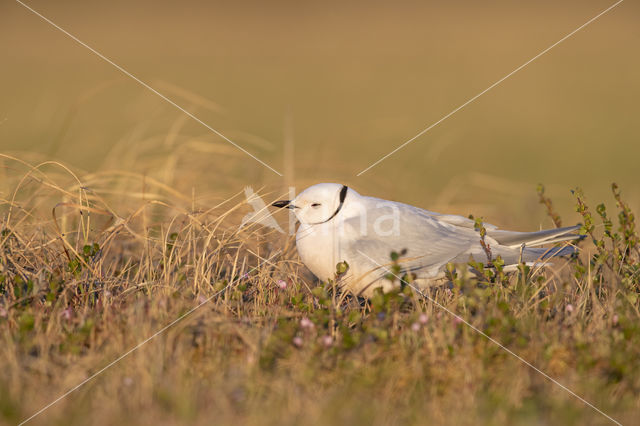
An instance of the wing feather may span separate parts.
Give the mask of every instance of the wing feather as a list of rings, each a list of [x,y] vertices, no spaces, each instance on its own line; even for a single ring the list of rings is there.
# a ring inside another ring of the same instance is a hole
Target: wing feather
[[[450,261],[473,251],[482,252],[479,235],[473,228],[463,221],[448,216],[442,221],[439,215],[409,205],[376,199],[376,205],[367,210],[365,223],[361,222],[362,216],[345,220],[347,252],[357,261],[374,266],[389,264],[391,251],[399,252],[406,251],[402,259],[403,269],[419,271],[431,275]],[[460,222],[464,226],[459,226],[455,222]],[[490,238],[490,243],[498,243]]]

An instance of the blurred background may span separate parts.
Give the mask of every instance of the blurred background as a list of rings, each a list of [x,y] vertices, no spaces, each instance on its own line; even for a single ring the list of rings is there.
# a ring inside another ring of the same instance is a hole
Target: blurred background
[[[639,190],[640,126],[640,5],[628,0],[366,173],[355,175],[615,2],[601,0],[585,1],[319,2],[75,1],[55,2],[30,0],[27,4],[209,124],[284,175],[279,177],[16,2],[4,1],[0,6],[0,151],[34,163],[56,159],[82,174],[117,170],[152,177],[194,197],[204,206],[238,193],[246,185],[271,191],[274,200],[290,185],[300,189],[314,183],[329,181],[345,183],[364,194],[391,199],[449,213],[481,215],[494,224],[522,229],[551,225],[534,189],[543,182],[567,224],[578,222],[570,189],[580,185],[591,202],[611,201],[609,186],[615,180],[637,213],[640,202]]]

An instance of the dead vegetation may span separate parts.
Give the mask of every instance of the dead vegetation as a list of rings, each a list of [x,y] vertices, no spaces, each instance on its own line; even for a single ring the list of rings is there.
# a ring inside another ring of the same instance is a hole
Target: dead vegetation
[[[332,283],[314,283],[297,260],[292,240],[258,226],[237,227],[247,210],[242,193],[231,199],[203,203],[148,177],[118,172],[77,175],[59,163],[33,165],[3,155],[0,255],[0,416],[8,424],[25,420],[85,380],[91,379],[30,422],[74,424],[181,423],[307,424],[540,423],[598,424],[610,421],[439,307],[446,308],[536,366],[616,420],[629,424],[638,412],[640,385],[639,245],[633,215],[614,186],[617,214],[608,214],[603,205],[591,210],[580,192],[575,193],[589,239],[583,243],[583,256],[545,270],[523,266],[513,275],[494,269],[486,269],[481,279],[459,269],[452,289],[438,288],[425,299],[406,289],[384,294],[379,292],[368,302],[336,293]],[[555,221],[560,221],[542,190],[539,195]]]

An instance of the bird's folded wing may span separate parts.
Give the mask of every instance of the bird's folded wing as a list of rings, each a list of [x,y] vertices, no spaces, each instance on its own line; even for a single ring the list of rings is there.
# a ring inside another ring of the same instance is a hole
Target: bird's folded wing
[[[434,216],[436,220],[446,223],[466,228],[475,229],[476,224],[475,221],[465,217],[457,215],[438,215]],[[490,230],[499,229],[494,225],[486,223],[482,223],[486,230]]]
[[[479,243],[480,237],[473,227],[459,226],[441,220],[437,217],[414,207],[394,203],[395,207],[392,211],[379,208],[367,211],[366,224],[361,223],[361,217],[345,220],[346,239],[344,245],[350,257],[374,266],[391,265],[391,252],[403,253],[400,259],[402,270],[432,270],[437,269],[454,259],[481,248]]]

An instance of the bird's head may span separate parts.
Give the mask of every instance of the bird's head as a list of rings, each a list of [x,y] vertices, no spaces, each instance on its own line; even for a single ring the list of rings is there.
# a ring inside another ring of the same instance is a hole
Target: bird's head
[[[343,207],[348,195],[355,192],[345,185],[330,183],[320,183],[312,186],[306,189],[291,200],[283,200],[274,202],[272,205],[280,208],[288,208],[293,210],[298,220],[302,223],[311,225],[324,223],[333,219],[339,214]]]

